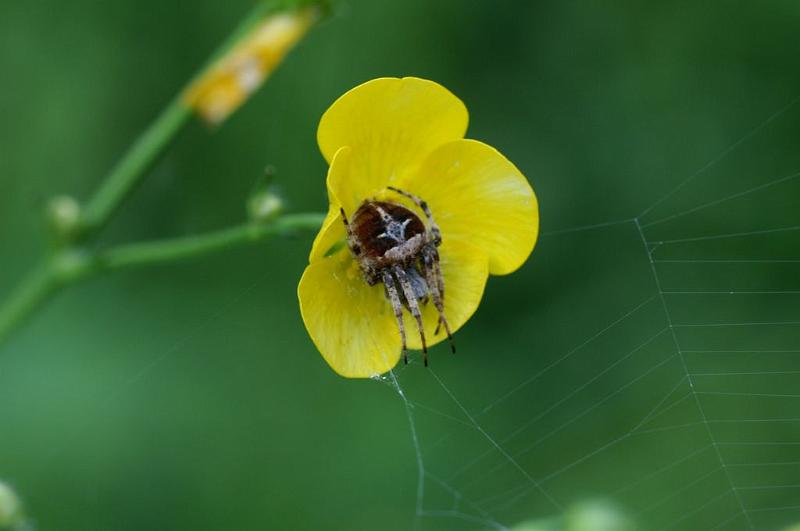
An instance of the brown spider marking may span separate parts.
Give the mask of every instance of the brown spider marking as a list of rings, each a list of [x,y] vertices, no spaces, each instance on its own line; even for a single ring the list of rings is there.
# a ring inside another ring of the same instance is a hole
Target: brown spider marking
[[[424,306],[431,299],[440,317],[434,334],[438,334],[442,325],[445,330],[454,354],[455,348],[450,328],[444,314],[444,284],[437,247],[442,243],[441,233],[426,202],[418,197],[397,188],[387,188],[409,199],[424,213],[428,223],[428,228],[413,211],[397,203],[372,199],[366,200],[360,205],[349,222],[343,208],[341,214],[346,229],[348,247],[358,263],[366,281],[371,286],[383,282],[386,297],[390,303],[396,317],[401,338],[404,362],[408,363],[405,331],[402,308],[406,308],[416,320],[424,355],[424,365],[428,366],[427,344],[420,309],[420,301]]]

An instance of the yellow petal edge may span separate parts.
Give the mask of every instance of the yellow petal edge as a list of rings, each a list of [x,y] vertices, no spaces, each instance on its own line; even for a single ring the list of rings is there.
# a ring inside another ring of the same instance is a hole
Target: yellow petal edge
[[[539,224],[538,203],[534,192],[524,175],[507,159],[494,148],[476,140],[463,139],[441,145],[429,155],[416,173],[399,184],[427,201],[434,216],[441,228],[444,241],[458,241],[478,247],[489,257],[489,272],[494,275],[506,275],[518,269],[529,257],[538,238]]]
[[[381,285],[367,286],[357,265],[347,252],[340,252],[333,256],[319,260],[307,266],[299,283],[298,292],[302,319],[315,345],[331,368],[342,376],[352,378],[364,378],[382,374],[393,368],[399,360],[401,352],[401,343],[394,316],[385,299]]]
[[[355,87],[336,100],[321,118],[317,134],[318,144],[323,155],[330,164],[339,149],[344,146],[352,148],[351,171],[357,178],[348,181],[339,198],[346,206],[356,204],[404,176],[414,171],[429,153],[444,143],[464,137],[468,123],[468,113],[463,103],[447,89],[435,82],[406,76],[406,78],[379,78]]]

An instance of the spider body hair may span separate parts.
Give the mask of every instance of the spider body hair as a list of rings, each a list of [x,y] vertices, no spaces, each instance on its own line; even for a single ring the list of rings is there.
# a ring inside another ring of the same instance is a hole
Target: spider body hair
[[[437,247],[442,243],[441,233],[426,202],[418,197],[399,189],[390,187],[389,189],[411,200],[424,214],[428,223],[427,227],[416,213],[399,203],[369,199],[364,201],[353,214],[350,221],[342,208],[341,213],[347,233],[348,248],[359,265],[365,280],[371,286],[382,283],[385,295],[395,314],[402,343],[403,358],[407,364],[406,335],[402,309],[406,309],[415,319],[423,350],[424,364],[428,365],[427,343],[419,304],[425,305],[432,299],[439,315],[439,324],[433,334],[437,334],[443,324],[454,353],[455,351],[452,335],[444,313],[444,279],[441,272]]]

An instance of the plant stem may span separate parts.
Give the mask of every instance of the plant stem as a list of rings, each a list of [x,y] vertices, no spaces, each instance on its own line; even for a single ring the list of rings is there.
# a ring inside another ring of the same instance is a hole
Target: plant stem
[[[292,234],[298,231],[319,229],[325,216],[317,213],[289,214],[278,218],[273,223],[249,223],[204,234],[149,242],[121,245],[100,254],[96,259],[96,270],[108,271],[175,261],[193,258],[264,240],[271,236]]]
[[[99,188],[87,203],[83,211],[80,236],[84,237],[100,229],[138,183],[146,172],[157,161],[159,156],[189,120],[192,111],[180,98],[176,98],[166,107],[158,117],[137,140],[104,180]]]
[[[29,273],[0,307],[0,343],[22,322],[58,288],[58,282],[53,269],[49,263],[40,266]]]
[[[281,216],[268,223],[251,222],[229,228],[203,234],[155,241],[121,245],[94,255],[79,252],[68,248],[54,254],[50,260],[30,273],[0,306],[0,344],[7,340],[11,332],[21,325],[33,312],[61,287],[75,283],[83,279],[106,272],[178,261],[207,255],[244,245],[262,241],[272,236],[293,234],[300,231],[314,231],[319,229],[326,215],[319,213],[300,213]]]
[[[99,254],[86,251],[86,243],[102,228],[188,122],[193,111],[183,95],[192,84],[214,66],[215,62],[247,35],[251,29],[272,11],[286,7],[314,4],[324,8],[329,7],[327,0],[259,0],[236,29],[172,102],[167,106],[129,149],[105,178],[99,188],[82,209],[76,224],[63,231],[56,251],[30,272],[6,299],[0,302],[0,344],[59,288],[100,272],[172,261],[204,255],[247,243],[259,241],[271,235],[286,234],[296,230],[319,229],[324,216],[320,214],[298,214],[279,217],[268,223],[253,222],[236,227],[202,235],[152,242],[124,245]]]
[[[223,55],[247,34],[249,30],[276,6],[275,2],[259,1],[242,21],[226,41],[214,52],[209,60],[195,75],[129,149],[123,157],[105,178],[97,191],[87,202],[83,210],[78,237],[84,239],[101,229],[130,193],[139,183],[148,170],[156,163],[159,157],[189,121],[193,111],[187,104],[183,95],[196,79],[200,78]]]

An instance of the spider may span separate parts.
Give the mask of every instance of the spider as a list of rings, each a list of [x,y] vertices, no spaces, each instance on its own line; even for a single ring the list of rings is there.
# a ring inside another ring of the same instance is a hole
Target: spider
[[[388,189],[409,199],[425,214],[429,227],[411,210],[395,202],[367,199],[357,208],[350,222],[343,209],[339,209],[347,232],[348,247],[358,263],[366,281],[371,287],[382,282],[386,298],[393,308],[401,338],[404,363],[408,363],[405,328],[402,307],[406,308],[416,320],[424,356],[424,366],[428,366],[427,344],[420,311],[420,301],[424,306],[431,298],[438,313],[438,324],[434,333],[438,334],[443,325],[454,354],[455,348],[450,328],[444,313],[444,280],[441,272],[438,248],[442,242],[441,232],[426,202],[419,197],[394,187]]]

